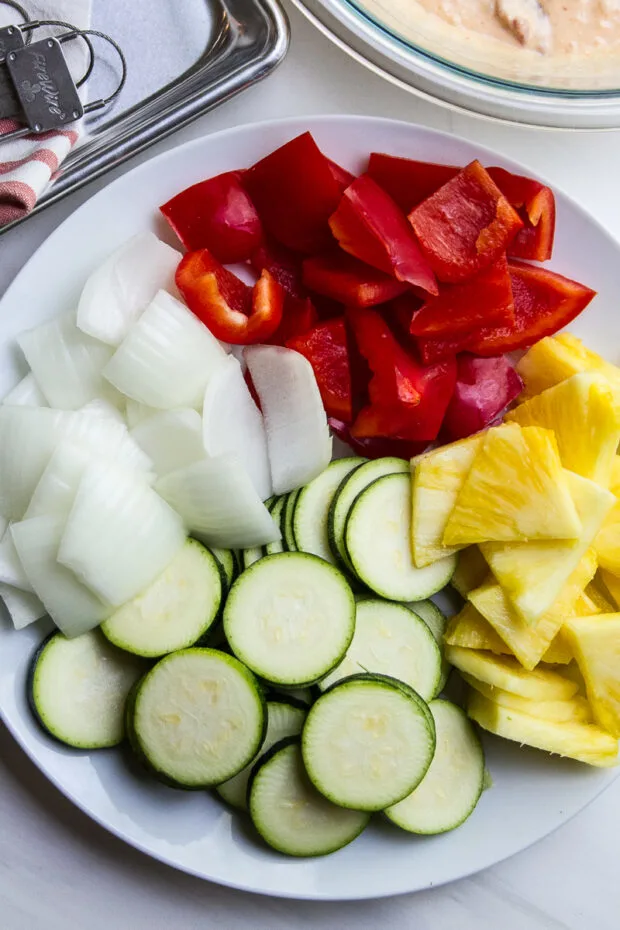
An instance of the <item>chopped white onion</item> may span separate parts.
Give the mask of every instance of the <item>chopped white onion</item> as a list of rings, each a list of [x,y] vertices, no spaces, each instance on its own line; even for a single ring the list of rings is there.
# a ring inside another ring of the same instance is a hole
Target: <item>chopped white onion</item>
[[[112,613],[112,608],[105,604],[80,582],[70,570],[59,564],[56,557],[64,529],[64,519],[43,516],[14,524],[11,529],[20,560],[35,592],[58,628],[68,637],[78,636],[95,627]]]
[[[264,422],[263,417],[249,391],[239,362],[231,354],[218,369],[208,384],[205,394],[203,410],[203,441],[207,454],[211,456],[226,454],[236,455],[243,464],[261,500],[265,500],[273,494]]]
[[[45,607],[37,596],[33,593],[26,592],[7,584],[0,583],[0,596],[8,612],[15,629],[20,630],[42,618],[46,613]]]
[[[202,435],[202,420],[196,410],[189,408],[180,408],[172,411],[162,411],[142,421],[131,431],[131,435],[152,462],[156,476],[161,477],[205,457]]]
[[[80,298],[77,314],[77,325],[84,332],[112,346],[119,346],[131,326],[144,310],[159,290],[166,290],[177,294],[174,282],[176,268],[181,258],[181,254],[160,240],[152,232],[143,232],[130,239],[91,274],[85,285]]]
[[[126,426],[125,417],[118,407],[103,398],[96,398],[81,408],[79,412],[101,418],[105,419],[109,419]]]
[[[9,518],[18,520],[22,518],[35,488],[59,439],[64,435],[68,418],[75,415],[47,408],[2,406],[0,410],[0,513]]]
[[[3,404],[14,406],[23,406],[44,407],[48,406],[47,402],[31,371],[4,397]]]
[[[78,487],[85,469],[93,460],[93,453],[69,440],[62,440],[57,446],[48,463],[35,489],[24,517],[25,520],[42,516],[52,516],[66,519],[72,507]]]
[[[235,456],[225,455],[201,461],[169,474],[156,484],[156,489],[184,519],[191,532],[206,544],[226,548],[246,548],[263,545],[281,538],[280,530],[259,497],[247,473]]]
[[[66,422],[63,438],[87,450],[100,459],[112,462],[120,467],[146,474],[150,473],[152,466],[151,460],[134,439],[123,421],[82,409],[81,411],[66,415]]]
[[[305,357],[295,351],[277,346],[252,346],[245,349],[245,356],[252,379],[260,400],[265,423],[273,489],[275,494],[282,494],[306,484],[323,471],[331,461],[332,447],[326,416],[312,367]]]
[[[75,322],[75,313],[71,312],[55,318],[35,328],[20,334],[17,339],[36,380],[50,406],[58,409],[76,410],[95,398],[101,396],[118,401],[118,397],[101,375],[112,354],[112,349],[79,331]]]
[[[88,465],[81,480],[58,551],[58,562],[72,570],[78,578],[103,600],[117,607],[143,591],[169,563],[185,542],[186,535],[182,520],[139,476],[102,462]]]
[[[25,572],[16,549],[11,531],[9,526],[6,530],[0,542],[0,583],[6,584],[26,592],[33,592],[32,587]]]
[[[194,406],[201,402],[207,384],[213,373],[226,357],[225,351],[206,327],[179,301],[166,292],[160,291],[132,327],[104,370],[105,377],[122,393],[144,404],[165,409]]]
[[[160,408],[152,407],[141,403],[130,398],[127,398],[125,406],[125,419],[130,430],[144,420],[149,418],[160,412]]]

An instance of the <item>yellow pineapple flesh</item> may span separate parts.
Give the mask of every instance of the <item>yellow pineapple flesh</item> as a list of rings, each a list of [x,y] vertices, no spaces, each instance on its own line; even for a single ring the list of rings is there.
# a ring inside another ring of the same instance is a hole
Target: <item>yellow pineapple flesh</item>
[[[572,541],[559,540],[553,541],[539,540],[528,543],[486,543],[481,545],[481,550],[493,573],[519,615],[528,623],[533,624],[555,603],[562,589],[589,549],[615,499],[611,493],[590,480],[567,471],[566,474],[573,499],[582,523],[582,531],[578,540]],[[596,569],[596,555],[591,551],[589,557],[592,573],[583,586],[594,576]]]
[[[594,541],[594,546],[600,567],[614,575],[620,577],[620,500],[617,501],[607,515]]]
[[[610,486],[613,465],[620,436],[620,411],[608,381],[602,374],[594,372],[578,374],[546,390],[520,405],[506,415],[506,421],[514,422],[524,426],[539,426],[554,431],[560,457],[563,466],[606,487]]]
[[[609,598],[609,594],[601,580],[599,571],[587,586],[582,597],[575,606],[575,616],[585,616],[598,613],[610,613],[615,612],[616,606]]]
[[[613,603],[613,609],[620,609],[620,579],[611,573],[601,568],[600,573],[600,579],[603,584]],[[613,610],[609,612],[614,612]]]
[[[569,333],[561,333],[551,337],[546,337],[530,348],[521,359],[516,367],[524,383],[524,396],[531,397],[567,379],[580,372],[597,371],[605,375],[615,392],[620,392],[620,369],[608,362],[596,353],[586,348],[580,339]]]
[[[616,737],[620,737],[620,613],[598,615],[593,617],[579,617],[570,619],[566,624],[565,629],[573,648],[578,665],[586,685],[586,692],[596,721],[605,729]]]
[[[556,722],[529,715],[502,705],[485,697],[474,689],[469,692],[467,714],[484,729],[502,738],[599,767],[610,767],[618,764],[618,742],[612,735],[595,725],[575,722]]]
[[[469,649],[492,651],[498,654],[511,654],[511,649],[501,638],[487,621],[471,603],[466,603],[460,612],[449,620],[444,636],[444,642],[448,645],[458,646]]]
[[[486,652],[454,646],[446,646],[446,659],[458,669],[487,684],[532,700],[562,700],[571,698],[577,691],[577,683],[546,667],[529,671],[524,669],[514,657],[497,655]]]
[[[620,455],[616,455],[613,460],[612,465],[609,488],[616,496],[620,498]]]
[[[577,695],[567,700],[535,701],[490,686],[464,673],[460,673],[468,685],[489,700],[493,701],[502,706],[528,715],[556,722],[576,722],[587,723],[593,720],[588,702],[584,697]]]
[[[481,585],[488,573],[489,567],[478,546],[471,546],[459,552],[457,566],[450,583],[461,596],[466,597],[470,590]]]

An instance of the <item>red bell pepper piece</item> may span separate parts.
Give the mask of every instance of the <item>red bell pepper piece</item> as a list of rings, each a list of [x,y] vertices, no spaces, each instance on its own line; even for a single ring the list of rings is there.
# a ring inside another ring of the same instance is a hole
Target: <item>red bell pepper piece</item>
[[[255,204],[264,226],[278,241],[289,248],[303,253],[312,254],[328,246],[331,240],[328,219],[338,205],[342,190],[328,159],[320,150],[310,133],[306,132],[282,146],[258,162],[243,175],[243,183]]]
[[[478,161],[474,161],[432,195],[412,210],[409,219],[421,245],[439,279],[448,283],[465,280],[480,272],[498,259],[523,225],[522,220]]]
[[[248,286],[216,260],[207,249],[198,251],[187,253],[180,262],[175,277],[176,284],[191,311],[206,325],[216,338],[234,344],[247,344],[265,341],[275,333],[281,323],[285,292],[266,269],[253,287]]]
[[[389,195],[368,175],[361,175],[345,191],[337,209],[330,219],[329,224],[333,234],[343,249],[363,261],[384,272],[433,294],[438,294],[437,282],[426,257],[422,254],[405,216]]]
[[[355,177],[353,174],[332,160],[328,158],[329,165],[333,175],[342,192],[354,181]]]
[[[408,460],[426,450],[430,444],[425,441],[417,442],[379,437],[359,439],[351,435],[351,429],[347,424],[335,418],[329,417],[328,422],[332,432],[356,454],[371,459],[390,457],[396,457]]]
[[[352,404],[352,385],[345,319],[341,317],[319,324],[305,334],[289,340],[286,345],[305,356],[312,365],[327,415],[335,417],[347,423],[351,422],[353,417]]]
[[[506,256],[502,255],[500,259],[474,277],[462,283],[441,286],[439,296],[430,298],[411,318],[410,331],[413,335],[435,338],[463,333],[467,334],[483,325],[511,324],[514,318],[514,303]]]
[[[517,210],[524,223],[524,228],[517,233],[509,248],[509,255],[518,258],[543,261],[551,258],[554,239],[556,214],[554,194],[551,189],[535,179],[513,174],[501,168],[491,167],[487,171],[509,201]]]
[[[305,297],[306,293],[302,281],[302,268],[300,256],[284,246],[272,239],[266,239],[251,257],[251,264],[256,273],[260,275],[264,269],[268,270],[275,279],[284,289],[288,293],[297,298]]]
[[[521,393],[523,386],[521,379],[505,356],[482,358],[464,353],[457,358],[457,377],[454,392],[446,411],[441,430],[441,437],[448,441],[454,441],[471,435],[487,427],[500,417],[515,398]]]
[[[431,441],[436,438],[455,384],[456,364],[453,359],[430,367],[422,367],[400,345],[379,313],[372,310],[357,310],[349,317],[360,352],[367,360],[373,375],[368,388],[371,404],[360,411],[350,432],[358,439],[378,436],[417,441]]]
[[[442,339],[418,339],[418,347],[422,360],[427,364],[449,357],[461,351],[469,351],[480,356],[489,357],[528,347],[546,336],[552,335],[569,324],[591,301],[597,292],[588,287],[549,270],[515,261],[510,261],[509,266],[514,302],[514,322],[508,325],[484,326],[466,336]]]
[[[303,282],[310,289],[340,302],[346,306],[363,307],[373,306],[390,300],[407,290],[408,285],[395,279],[340,250],[335,250],[303,260]]]
[[[419,161],[386,154],[373,152],[370,156],[367,172],[392,198],[406,214],[458,174],[459,169],[453,166]]]
[[[316,309],[310,298],[301,298],[295,297],[290,294],[285,294],[282,319],[275,333],[266,341],[270,344],[285,346],[291,340],[302,336],[314,327],[318,322],[319,317]]]
[[[208,248],[217,260],[225,264],[248,260],[262,241],[262,226],[257,212],[247,192],[241,183],[241,172],[234,171],[224,173],[189,187],[161,206],[160,210],[185,247],[190,251]]]

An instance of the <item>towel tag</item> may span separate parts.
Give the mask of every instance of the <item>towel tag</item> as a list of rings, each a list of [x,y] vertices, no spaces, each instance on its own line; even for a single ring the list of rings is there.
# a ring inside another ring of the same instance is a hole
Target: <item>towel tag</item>
[[[56,38],[47,38],[8,52],[5,65],[21,109],[20,121],[26,123],[31,131],[38,133],[59,129],[82,117],[84,108],[60,45]]]

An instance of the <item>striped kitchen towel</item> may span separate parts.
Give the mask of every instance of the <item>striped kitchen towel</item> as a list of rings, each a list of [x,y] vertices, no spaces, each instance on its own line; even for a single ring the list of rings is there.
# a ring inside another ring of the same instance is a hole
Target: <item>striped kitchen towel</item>
[[[82,123],[73,124],[70,129],[55,131],[3,142],[2,136],[17,127],[13,120],[0,120],[0,227],[22,217],[30,212],[57,172],[62,162],[84,133]],[[78,28],[89,28],[91,20],[91,0],[20,0],[33,20],[60,20],[70,23]],[[73,75],[78,77],[85,72],[87,61],[86,49],[83,41],[76,40],[64,44],[63,49]],[[0,26],[18,22],[20,17],[10,8],[0,5]],[[50,30],[38,29],[33,35],[34,42],[48,34],[60,34],[58,29]]]

